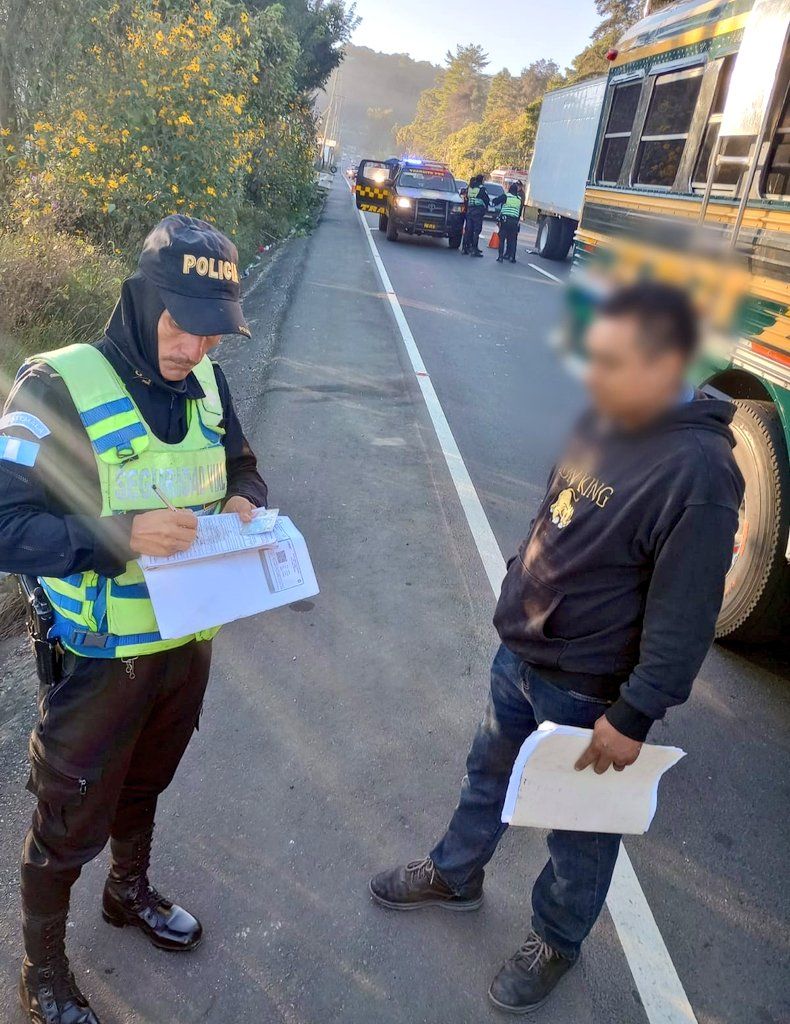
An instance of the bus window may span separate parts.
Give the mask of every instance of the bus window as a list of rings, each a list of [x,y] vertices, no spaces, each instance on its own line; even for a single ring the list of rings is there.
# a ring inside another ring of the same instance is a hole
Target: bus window
[[[735,55],[730,55],[722,60],[713,102],[711,108],[705,133],[693,176],[692,187],[695,191],[703,192],[706,186],[712,152],[718,138],[722,118],[735,59]],[[724,140],[720,154],[725,160],[720,162],[713,179],[714,193],[734,194],[745,165],[726,161],[727,157],[745,157],[749,155],[752,139],[743,137],[731,137]]]
[[[702,79],[703,68],[697,67],[691,70],[660,75],[656,77],[643,132],[638,149],[633,184],[668,188],[673,185],[685,146]]]
[[[640,80],[614,87],[610,111],[599,159],[596,177],[598,181],[615,184],[619,177],[632,129],[642,84]]]
[[[787,95],[781,119],[776,131],[769,155],[764,182],[764,195],[775,198],[790,198],[790,94]]]

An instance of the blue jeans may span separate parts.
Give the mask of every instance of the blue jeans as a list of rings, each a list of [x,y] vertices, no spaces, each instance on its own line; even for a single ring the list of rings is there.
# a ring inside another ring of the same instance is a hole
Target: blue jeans
[[[459,896],[474,889],[483,881],[485,864],[490,860],[507,826],[501,822],[501,813],[512,767],[523,741],[545,720],[589,729],[607,708],[607,702],[561,689],[540,678],[534,669],[502,645],[492,664],[489,701],[468,756],[459,802],[446,832],[430,854],[441,877]],[[548,834],[549,859],[532,890],[533,928],[547,943],[573,961],[601,911],[611,880],[621,840],[619,835],[555,830]]]

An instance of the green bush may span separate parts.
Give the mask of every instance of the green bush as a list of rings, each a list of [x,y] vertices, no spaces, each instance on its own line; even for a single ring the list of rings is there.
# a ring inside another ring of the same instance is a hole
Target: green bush
[[[77,237],[59,232],[40,221],[35,230],[19,230],[0,234],[0,397],[4,399],[16,371],[26,357],[37,351],[47,351],[70,343],[91,341],[100,337],[119,294],[121,282],[130,270],[119,257]]]

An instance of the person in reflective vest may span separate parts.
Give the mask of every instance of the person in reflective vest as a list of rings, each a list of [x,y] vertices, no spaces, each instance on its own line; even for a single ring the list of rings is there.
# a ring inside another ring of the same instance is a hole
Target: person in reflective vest
[[[484,219],[490,200],[487,192],[483,185],[483,176],[479,173],[470,180],[467,196],[467,213],[462,248],[462,254],[482,257],[484,253],[479,249],[478,242]]]
[[[208,356],[224,334],[250,335],[241,307],[237,250],[230,240],[204,221],[174,215],[161,221],[145,240],[137,272],[125,281],[104,337],[94,345],[76,344],[33,357],[21,368],[0,420],[0,569],[33,578],[51,604],[51,672],[40,672],[39,719],[31,736],[29,789],[38,800],[22,853],[23,961],[20,988],[22,1007],[33,1024],[97,1024],[97,1019],[70,972],[64,946],[70,891],[82,868],[111,840],[111,863],[102,901],[103,916],[111,925],[137,927],[156,947],[177,951],[193,950],[203,935],[198,917],[161,896],[148,882],[148,868],[158,795],[169,785],[198,721],[209,674],[213,630],[175,639],[162,638],[137,559],[141,555],[170,555],[188,548],[196,536],[198,516],[233,510],[246,520],[267,501],[267,490],[235,413],[226,378]]]
[[[508,192],[494,200],[494,205],[499,206],[499,250],[497,262],[502,263],[505,259],[515,264],[516,260],[517,237],[519,232],[522,207],[522,199],[520,194],[519,183],[513,182],[509,187]]]

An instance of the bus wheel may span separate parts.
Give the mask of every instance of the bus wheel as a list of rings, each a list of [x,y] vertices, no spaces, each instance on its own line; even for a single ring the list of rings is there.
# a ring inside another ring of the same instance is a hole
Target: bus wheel
[[[380,213],[378,221],[378,230],[384,232],[387,230],[388,218],[386,214]]]
[[[790,568],[787,563],[785,550],[790,522],[790,466],[779,415],[774,405],[767,401],[737,400],[732,429],[736,440],[735,457],[745,481],[745,495],[740,511],[731,567],[726,578],[724,599],[716,629],[717,638],[748,643],[770,642],[783,636],[790,607]]]
[[[549,216],[541,214],[538,219],[537,230],[536,250],[541,257],[552,260],[562,261],[566,257],[571,244],[572,236],[566,226],[567,219],[553,216]]]

